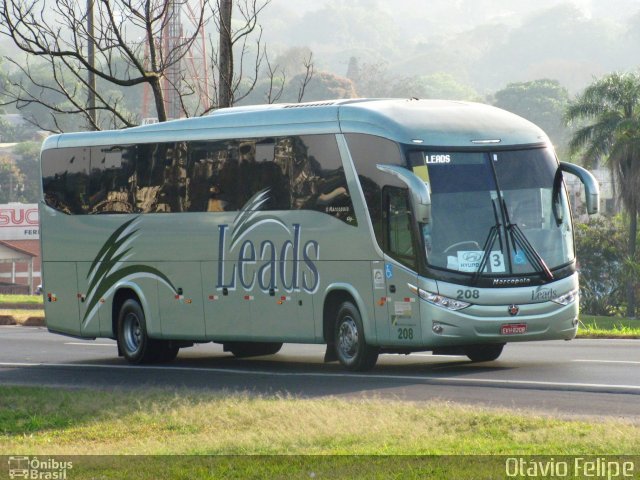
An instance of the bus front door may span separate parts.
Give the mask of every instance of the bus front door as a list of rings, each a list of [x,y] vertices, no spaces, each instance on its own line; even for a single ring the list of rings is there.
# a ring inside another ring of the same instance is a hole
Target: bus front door
[[[420,344],[422,340],[420,314],[420,305],[418,299],[409,287],[417,285],[416,260],[416,244],[413,233],[412,222],[412,216],[406,189],[387,186],[383,190],[385,232],[384,247],[385,252],[383,273],[386,289],[386,301],[388,317],[390,323],[389,340],[390,345],[412,346]]]

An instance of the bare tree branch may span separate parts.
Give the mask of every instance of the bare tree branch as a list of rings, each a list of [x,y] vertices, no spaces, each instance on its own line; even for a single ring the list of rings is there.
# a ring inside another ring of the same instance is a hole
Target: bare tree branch
[[[267,103],[269,104],[276,103],[281,97],[284,91],[284,87],[286,82],[286,74],[284,69],[280,69],[280,76],[281,80],[276,88],[275,84],[274,86],[278,66],[272,66],[268,57],[265,51],[265,61],[267,65],[267,69],[269,82],[269,86],[268,90],[266,94]]]
[[[309,53],[309,56],[304,60],[303,64],[305,68],[305,75],[301,81],[300,86],[298,92],[298,103],[300,103],[304,96],[306,88],[311,81],[313,77],[314,71],[314,65],[312,59],[312,53]]]
[[[87,98],[78,88],[71,88],[62,77],[70,77],[86,91],[93,89],[78,73],[92,73],[104,82],[124,88],[147,84],[153,93],[157,117],[161,122],[167,118],[165,102],[161,81],[172,67],[179,65],[200,33],[208,18],[206,12],[209,0],[204,0],[196,13],[196,29],[185,37],[176,38],[167,52],[158,40],[167,26],[171,6],[181,7],[187,0],[96,0],[95,8],[96,22],[93,36],[88,31],[86,6],[83,0],[2,0],[0,8],[0,34],[10,38],[17,47],[27,54],[46,60],[51,70],[52,82],[50,87],[76,107],[68,110],[51,109],[58,114],[80,115],[97,128],[102,128],[89,118],[91,113],[86,107],[81,108],[80,98]],[[112,105],[103,104],[98,108],[111,113],[111,119],[104,122],[128,127],[130,120],[120,101]],[[14,85],[13,103],[27,105],[35,101],[24,89]],[[85,51],[91,41],[95,46],[95,64],[89,62]],[[27,74],[27,78],[35,87],[40,83]],[[60,127],[60,122],[54,122],[56,128]],[[99,96],[100,92],[95,90],[94,95]],[[19,101],[24,95],[26,102]]]

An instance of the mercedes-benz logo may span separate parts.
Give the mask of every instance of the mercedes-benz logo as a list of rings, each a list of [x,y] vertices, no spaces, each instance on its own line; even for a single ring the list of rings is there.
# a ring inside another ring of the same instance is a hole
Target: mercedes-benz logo
[[[508,313],[512,316],[516,316],[519,312],[520,308],[516,305],[510,305],[508,308]]]

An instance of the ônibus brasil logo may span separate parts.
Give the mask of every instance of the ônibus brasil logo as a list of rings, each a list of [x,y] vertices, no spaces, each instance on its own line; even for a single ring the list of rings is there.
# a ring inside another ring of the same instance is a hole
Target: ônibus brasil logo
[[[319,286],[320,276],[315,262],[319,260],[320,249],[318,241],[310,240],[302,244],[302,228],[300,224],[292,223],[291,228],[274,215],[266,214],[259,210],[268,199],[268,188],[251,197],[236,217],[231,228],[226,224],[218,225],[219,238],[218,253],[217,290],[226,289],[234,290],[239,286],[248,291],[253,290],[256,285],[264,292],[281,289],[288,292],[295,291],[315,292]],[[285,231],[288,238],[279,245],[268,238],[255,242],[245,238],[248,233],[267,224],[277,225]]]

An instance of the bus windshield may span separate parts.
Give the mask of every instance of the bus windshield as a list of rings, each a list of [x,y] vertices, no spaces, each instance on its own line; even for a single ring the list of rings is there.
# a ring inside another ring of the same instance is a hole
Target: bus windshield
[[[423,240],[429,267],[477,275],[505,276],[510,275],[544,274],[551,279],[550,271],[574,261],[574,253],[570,214],[562,177],[558,170],[558,163],[551,149],[537,148],[524,150],[485,152],[450,152],[414,151],[409,153],[411,165],[429,184],[431,190],[432,214],[430,223],[423,226]]]

